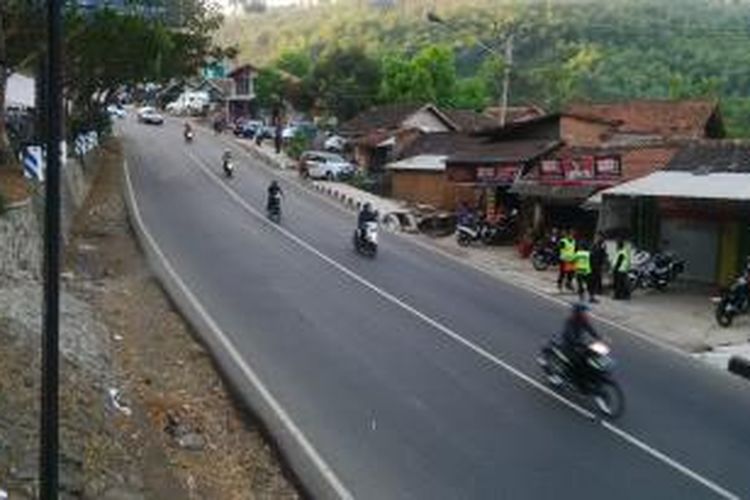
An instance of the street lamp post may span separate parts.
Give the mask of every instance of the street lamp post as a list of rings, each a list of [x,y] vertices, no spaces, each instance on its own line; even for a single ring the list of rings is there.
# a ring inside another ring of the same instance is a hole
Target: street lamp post
[[[505,52],[504,56],[494,48],[486,44],[480,40],[476,41],[477,45],[487,52],[504,61],[504,70],[503,87],[501,101],[501,112],[500,123],[503,128],[506,124],[508,103],[509,99],[511,69],[513,62],[513,44],[514,36],[511,32],[505,40]],[[428,21],[445,27],[449,29],[454,28],[442,18],[433,12],[428,12],[427,17]]]
[[[40,498],[44,500],[56,500],[58,496],[58,453],[59,445],[58,422],[59,349],[59,285],[60,263],[60,178],[62,126],[61,54],[62,48],[62,0],[47,0],[47,24],[48,30],[46,76],[46,146],[47,156],[45,202],[44,265],[44,329],[42,337],[42,362],[40,434]]]

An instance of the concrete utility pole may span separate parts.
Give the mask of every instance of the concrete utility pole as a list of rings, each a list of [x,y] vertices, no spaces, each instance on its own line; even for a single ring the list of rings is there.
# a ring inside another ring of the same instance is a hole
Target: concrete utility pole
[[[502,95],[500,124],[504,127],[506,123],[508,105],[510,90],[510,83],[511,69],[513,62],[513,48],[514,34],[510,33],[507,37],[505,43],[505,55],[501,54],[494,48],[479,40],[475,41],[477,45],[490,54],[504,61],[504,73]],[[455,29],[434,12],[430,11],[426,16],[428,21],[445,27],[449,29]]]
[[[505,56],[504,73],[500,123],[502,128],[506,125],[508,104],[509,98],[511,69],[513,62],[513,41],[514,35],[511,33],[508,37],[505,44]]]

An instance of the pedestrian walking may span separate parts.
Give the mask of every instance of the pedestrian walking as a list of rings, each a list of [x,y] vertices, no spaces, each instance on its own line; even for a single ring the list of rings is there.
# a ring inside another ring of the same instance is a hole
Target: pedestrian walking
[[[283,127],[281,121],[282,120],[278,120],[276,124],[274,137],[274,141],[275,151],[277,155],[281,153],[282,148],[283,136]]]
[[[603,291],[603,279],[604,267],[607,261],[607,255],[606,244],[603,233],[598,232],[590,251],[591,272],[590,283],[592,293],[596,295],[601,295]]]
[[[576,249],[575,256],[575,274],[577,285],[577,289],[580,301],[583,301],[587,292],[590,303],[595,303],[596,301],[592,288],[591,283],[592,268],[591,263],[591,253],[586,243],[579,242]]]
[[[631,261],[631,255],[630,248],[626,246],[624,241],[621,238],[617,243],[617,251],[613,268],[614,296],[615,300],[626,300],[630,298],[630,291],[627,280],[627,276],[630,269]]]
[[[559,241],[558,251],[559,253],[559,271],[557,283],[559,291],[562,291],[564,285],[567,290],[574,291],[573,280],[575,269],[575,252],[576,248],[575,240],[572,235],[572,231],[569,229],[564,232],[563,236]]]

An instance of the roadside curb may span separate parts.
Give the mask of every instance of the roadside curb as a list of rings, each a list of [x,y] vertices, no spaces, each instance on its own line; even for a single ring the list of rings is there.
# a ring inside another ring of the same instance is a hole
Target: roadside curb
[[[352,495],[340,482],[333,471],[323,460],[280,405],[247,364],[174,270],[141,219],[130,177],[127,162],[123,162],[124,197],[130,225],[134,231],[149,265],[174,304],[190,324],[221,370],[226,379],[263,423],[278,446],[293,471],[313,498],[330,499],[352,499]]]

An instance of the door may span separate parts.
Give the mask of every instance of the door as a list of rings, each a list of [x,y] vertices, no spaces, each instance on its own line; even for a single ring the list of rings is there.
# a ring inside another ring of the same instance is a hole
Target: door
[[[667,218],[662,221],[661,230],[661,248],[675,252],[680,257],[686,260],[686,268],[683,277],[688,280],[703,283],[712,284],[716,283],[719,245],[719,224],[712,221],[684,219],[680,218]]]

